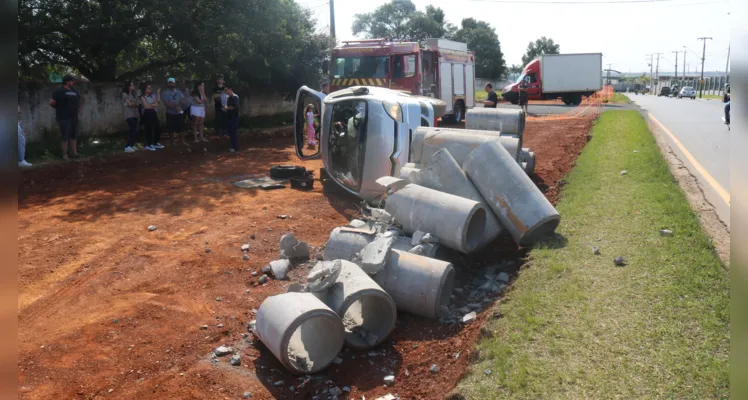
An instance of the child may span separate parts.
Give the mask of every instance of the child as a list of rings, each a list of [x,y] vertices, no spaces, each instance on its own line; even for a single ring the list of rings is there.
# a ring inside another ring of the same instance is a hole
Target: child
[[[314,114],[314,104],[308,104],[305,111],[307,130],[307,136],[308,146],[311,150],[316,146],[315,133],[315,127],[314,125],[315,119],[318,115]]]

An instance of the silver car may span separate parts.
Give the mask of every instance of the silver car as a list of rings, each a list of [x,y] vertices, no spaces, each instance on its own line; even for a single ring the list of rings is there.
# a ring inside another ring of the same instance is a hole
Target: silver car
[[[684,86],[680,91],[677,96],[677,98],[690,97],[691,99],[695,99],[696,97],[696,90],[692,87],[688,86]]]
[[[412,95],[385,88],[361,86],[347,88],[326,95],[304,86],[297,91],[294,124],[297,155],[302,159],[317,158],[321,155],[325,169],[330,177],[347,191],[367,201],[373,201],[383,193],[381,189],[374,181],[383,176],[398,176],[402,166],[409,162],[411,137],[414,130],[420,126],[433,126],[438,115],[433,109],[444,110],[444,103],[437,99]],[[306,116],[309,105],[314,109],[314,114],[320,116],[316,133],[317,146],[310,146],[308,126]]]

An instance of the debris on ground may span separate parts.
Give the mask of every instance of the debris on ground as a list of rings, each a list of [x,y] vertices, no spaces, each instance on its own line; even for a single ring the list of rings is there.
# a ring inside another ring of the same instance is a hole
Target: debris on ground
[[[623,266],[627,265],[625,258],[622,256],[621,256],[614,258],[613,261],[616,266]]]
[[[673,231],[671,230],[665,229],[661,229],[660,232],[660,236],[673,236]]]
[[[157,227],[154,225],[149,225],[147,229],[152,232],[153,231],[157,230]]]
[[[595,255],[599,255],[601,254],[600,251],[600,247],[596,246],[593,246],[592,249],[593,254]]]
[[[214,350],[214,354],[218,357],[224,356],[233,353],[234,350],[230,347],[226,346],[220,346]]]

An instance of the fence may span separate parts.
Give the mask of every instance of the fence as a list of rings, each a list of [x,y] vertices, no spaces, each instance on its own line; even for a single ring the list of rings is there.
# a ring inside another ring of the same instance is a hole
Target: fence
[[[121,132],[127,130],[123,115],[123,105],[121,99],[122,85],[111,83],[79,83],[74,87],[84,97],[85,101],[79,120],[79,134],[84,135],[106,135]],[[52,92],[58,88],[58,84],[51,84],[19,83],[19,105],[21,109],[21,115],[20,122],[24,130],[28,142],[34,142],[42,140],[46,136],[56,136],[59,130],[55,120],[55,110],[48,105]],[[293,102],[286,100],[278,94],[266,94],[244,93],[237,91],[241,101],[240,115],[253,116],[268,116],[293,111]],[[209,119],[213,117],[214,108],[210,105],[205,109]],[[162,124],[165,120],[165,107],[161,107],[160,111]],[[206,92],[210,93],[211,88],[207,87]],[[154,92],[159,86],[153,85]]]

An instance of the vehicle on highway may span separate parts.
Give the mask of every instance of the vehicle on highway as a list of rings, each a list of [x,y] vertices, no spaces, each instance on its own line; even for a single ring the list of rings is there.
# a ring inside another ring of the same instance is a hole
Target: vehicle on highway
[[[663,96],[667,97],[670,93],[671,92],[670,87],[664,86],[662,87],[661,87],[658,97]]]
[[[354,86],[376,86],[405,91],[414,95],[422,95],[434,97],[442,100],[447,104],[446,113],[442,120],[446,122],[459,122],[463,120],[467,109],[475,107],[475,53],[467,49],[468,44],[444,39],[430,38],[425,40],[424,46],[416,42],[407,42],[378,39],[351,41],[344,41],[332,50],[332,64],[329,74],[331,92]]]
[[[697,98],[696,97],[696,90],[692,87],[688,86],[684,86],[677,95],[678,98],[682,98],[685,97],[693,99]]]
[[[566,104],[579,105],[584,95],[588,97],[602,89],[602,53],[584,53],[582,54],[561,54],[543,55],[527,64],[516,82],[505,87],[502,92],[502,97],[513,104],[518,104],[520,84],[526,85],[528,94],[528,100],[561,99]]]
[[[328,176],[347,191],[367,201],[373,201],[383,192],[375,180],[383,176],[399,176],[400,168],[409,162],[411,137],[414,130],[421,126],[434,126],[435,121],[445,113],[446,102],[430,97],[413,95],[381,87],[365,86],[349,87],[326,95],[311,89],[304,85],[297,91],[294,122],[294,138],[298,157],[305,160],[321,157]],[[311,103],[320,114],[320,136],[319,145],[312,148],[307,145],[305,125],[305,110]]]

